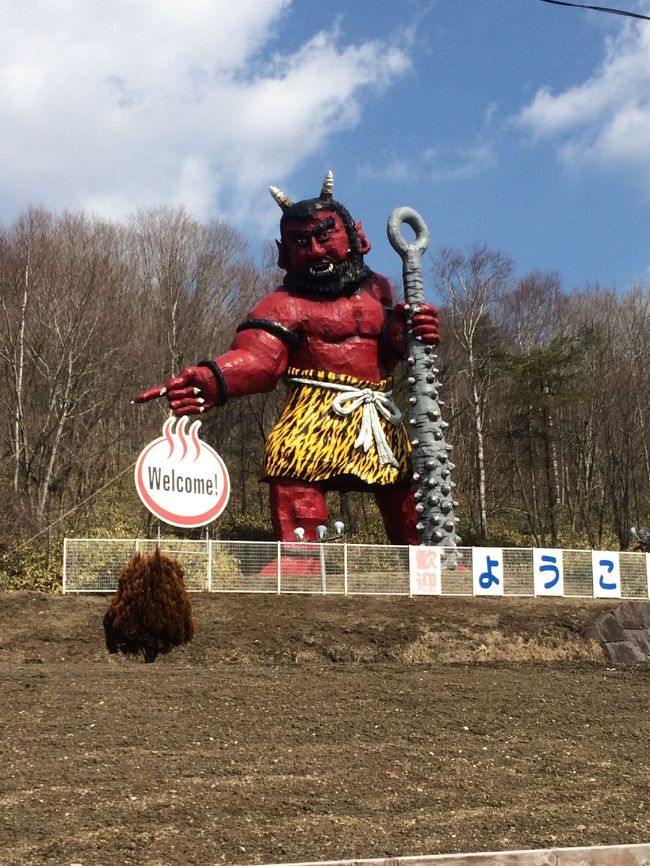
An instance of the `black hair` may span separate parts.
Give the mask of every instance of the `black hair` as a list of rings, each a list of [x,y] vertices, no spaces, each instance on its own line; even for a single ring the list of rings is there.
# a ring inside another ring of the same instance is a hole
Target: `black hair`
[[[340,203],[332,199],[313,198],[299,201],[284,210],[280,224],[281,231],[286,220],[303,220],[317,216],[318,212],[325,210],[335,212],[340,216],[345,228],[353,250],[359,252],[362,244],[354,222],[347,209]]]

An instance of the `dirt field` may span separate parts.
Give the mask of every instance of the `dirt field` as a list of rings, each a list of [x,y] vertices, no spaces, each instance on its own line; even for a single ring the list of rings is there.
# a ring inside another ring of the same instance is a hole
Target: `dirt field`
[[[175,866],[281,862],[650,841],[650,671],[646,665],[614,666],[580,634],[612,605],[544,600],[192,596],[196,627],[195,642],[150,664],[105,654],[101,622],[108,598],[0,593],[1,745],[0,865],[10,866]]]

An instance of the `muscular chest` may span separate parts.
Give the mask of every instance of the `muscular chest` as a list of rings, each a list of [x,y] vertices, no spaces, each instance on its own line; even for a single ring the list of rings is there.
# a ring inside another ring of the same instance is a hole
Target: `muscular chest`
[[[303,323],[304,336],[318,338],[326,342],[336,343],[354,337],[377,339],[381,333],[384,323],[385,312],[380,300],[364,291],[349,298],[340,298],[330,301],[310,302]]]

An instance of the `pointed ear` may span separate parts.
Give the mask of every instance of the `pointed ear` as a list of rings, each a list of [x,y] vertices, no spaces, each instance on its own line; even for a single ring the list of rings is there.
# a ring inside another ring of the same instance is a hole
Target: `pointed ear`
[[[285,248],[284,244],[280,241],[276,240],[276,244],[278,252],[278,256],[277,263],[279,268],[283,270],[287,270],[287,265],[288,265]]]
[[[363,230],[361,222],[355,222],[355,228],[358,238],[358,251],[364,255],[370,251],[371,247],[370,243],[367,238]]]

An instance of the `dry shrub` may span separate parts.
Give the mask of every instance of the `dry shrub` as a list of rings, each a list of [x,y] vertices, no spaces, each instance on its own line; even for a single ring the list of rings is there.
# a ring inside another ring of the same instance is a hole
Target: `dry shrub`
[[[110,654],[120,652],[126,655],[143,655],[145,662],[153,662],[158,654],[166,654],[174,647],[190,641],[195,633],[191,607],[184,581],[184,571],[179,562],[162,553],[157,547],[151,555],[135,554],[123,568],[120,574],[117,591],[110,604],[103,621],[107,648]]]
[[[536,661],[586,661],[603,660],[603,650],[598,642],[572,635],[560,634],[526,638],[520,635],[506,635],[495,629],[462,640],[454,639],[447,633],[439,633],[427,630],[409,645],[395,651],[395,659],[411,664],[424,664],[439,662],[509,661],[513,662]]]

